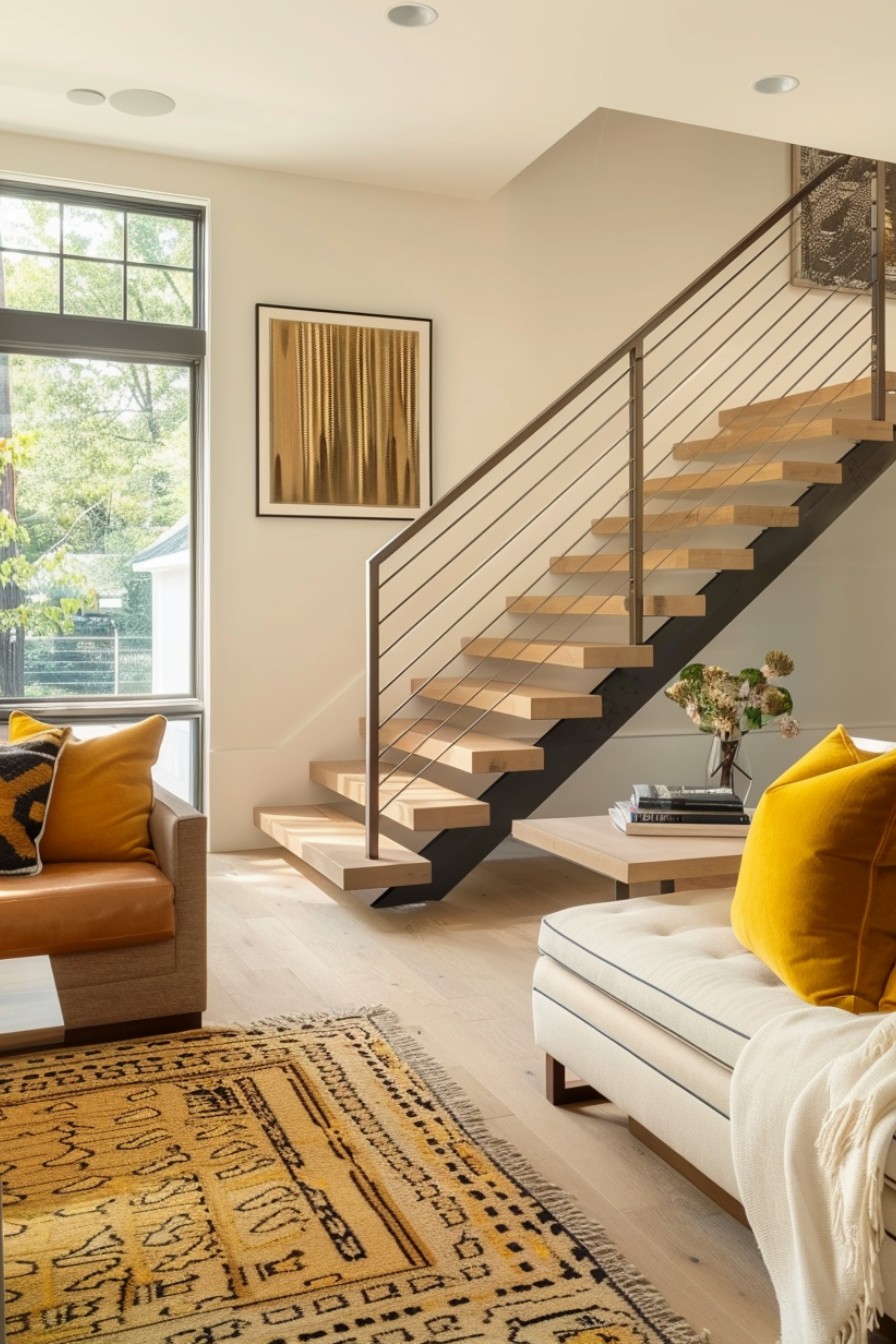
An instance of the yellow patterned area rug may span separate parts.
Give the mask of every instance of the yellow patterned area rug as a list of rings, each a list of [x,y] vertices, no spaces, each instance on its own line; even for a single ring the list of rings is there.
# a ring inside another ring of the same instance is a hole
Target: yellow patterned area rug
[[[0,1146],[8,1340],[37,1344],[109,1341],[122,1344],[396,1344],[696,1344],[698,1336],[618,1254],[605,1238],[486,1128],[456,1086],[402,1032],[392,1015],[378,1008],[343,1016],[291,1020],[0,1059]]]

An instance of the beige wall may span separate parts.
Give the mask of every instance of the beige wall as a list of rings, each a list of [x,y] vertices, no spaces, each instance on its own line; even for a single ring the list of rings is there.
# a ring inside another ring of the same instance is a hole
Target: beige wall
[[[0,170],[207,199],[210,213],[210,508],[209,757],[208,786],[213,848],[226,849],[265,843],[251,822],[255,803],[310,800],[323,795],[307,783],[307,760],[316,755],[357,753],[363,642],[363,571],[365,557],[391,537],[393,524],[368,520],[264,519],[255,518],[254,306],[258,302],[430,317],[434,320],[434,491],[440,494],[493,447],[507,417],[494,385],[494,315],[501,302],[492,260],[492,212],[482,204],[17,136],[0,135]]]
[[[17,136],[0,135],[0,170],[207,199],[210,206],[211,259],[209,785],[213,848],[226,849],[261,844],[250,817],[255,803],[308,801],[323,796],[305,781],[308,759],[361,753],[354,723],[361,707],[364,557],[390,536],[389,523],[254,517],[254,306],[257,301],[434,318],[434,487],[440,494],[703,268],[787,193],[789,156],[782,145],[621,114],[597,112],[488,203],[474,203]],[[791,683],[800,716],[818,732],[838,718],[881,736],[892,727],[888,691],[889,625],[880,615],[893,564],[886,529],[896,483],[883,482],[707,652],[719,661],[752,662],[774,645],[791,649],[799,668]],[[673,706],[654,701],[606,750],[553,797],[546,812],[583,812],[602,806],[634,779],[699,772],[706,744]],[[753,752],[760,774],[776,771],[795,749],[766,734]]]

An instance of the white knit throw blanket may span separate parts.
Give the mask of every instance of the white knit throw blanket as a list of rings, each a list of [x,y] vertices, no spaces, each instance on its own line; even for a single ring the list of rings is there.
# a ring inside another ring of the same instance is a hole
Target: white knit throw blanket
[[[770,1021],[754,1035],[737,1062],[732,1079],[731,1129],[734,1164],[742,1200],[776,1292],[781,1320],[781,1344],[864,1344],[883,1307],[879,1250],[884,1233],[881,1207],[883,1168],[896,1128],[896,1014],[853,1015],[835,1008],[805,1007]]]

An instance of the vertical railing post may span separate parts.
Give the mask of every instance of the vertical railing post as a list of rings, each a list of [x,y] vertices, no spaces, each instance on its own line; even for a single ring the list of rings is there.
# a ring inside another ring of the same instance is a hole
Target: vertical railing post
[[[629,614],[629,642],[633,645],[643,643],[643,518],[644,434],[643,411],[643,341],[639,339],[629,350],[629,526],[628,530],[629,566],[628,610]]]
[[[878,159],[871,180],[871,369],[872,388],[871,409],[872,419],[886,420],[886,279],[885,243],[886,239],[886,164]]]
[[[379,561],[375,554],[367,560],[366,569],[366,711],[365,734],[365,838],[367,859],[378,859],[379,823],[379,709],[380,693],[379,600],[380,594]]]

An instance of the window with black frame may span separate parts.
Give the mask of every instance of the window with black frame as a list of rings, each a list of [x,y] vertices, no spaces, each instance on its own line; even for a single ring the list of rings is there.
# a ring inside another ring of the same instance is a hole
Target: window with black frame
[[[157,711],[170,721],[158,769],[159,781],[190,801],[198,802],[201,717],[197,598],[197,430],[203,354],[203,211],[193,207],[75,192],[56,192],[0,181],[0,705],[27,705],[33,715],[54,719],[77,718],[82,737]]]

